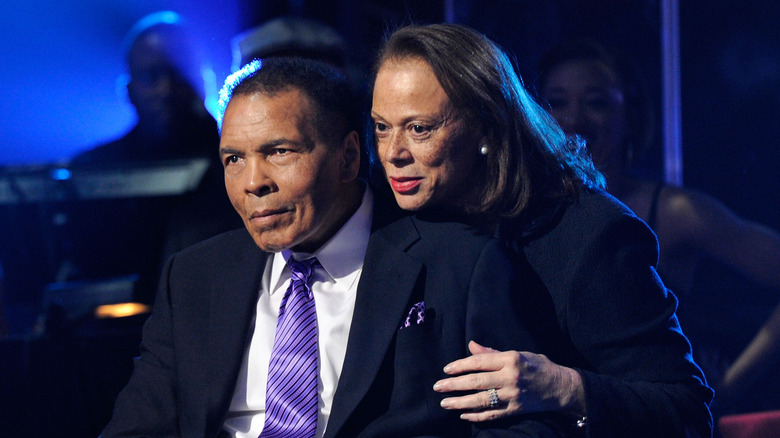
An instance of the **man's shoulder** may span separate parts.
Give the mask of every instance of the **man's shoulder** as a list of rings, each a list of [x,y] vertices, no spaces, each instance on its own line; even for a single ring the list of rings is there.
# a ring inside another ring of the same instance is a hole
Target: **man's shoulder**
[[[263,253],[255,243],[245,228],[239,228],[233,230],[227,231],[192,245],[180,251],[176,256],[180,260],[212,262],[218,258],[240,259],[248,254],[259,253]]]
[[[101,144],[80,153],[71,159],[70,163],[76,165],[92,164],[119,163],[125,162],[135,145],[135,129],[106,143]]]

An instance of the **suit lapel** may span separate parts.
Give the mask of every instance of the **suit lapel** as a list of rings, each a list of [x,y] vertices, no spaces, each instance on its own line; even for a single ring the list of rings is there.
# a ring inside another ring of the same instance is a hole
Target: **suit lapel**
[[[366,394],[380,368],[405,312],[423,264],[405,254],[404,250],[420,238],[410,218],[406,217],[390,225],[371,232],[357,293],[355,307],[344,364],[333,403],[325,437],[335,436]]]
[[[248,234],[244,232],[246,236],[237,247],[233,247],[223,253],[231,254],[225,264],[219,263],[221,272],[216,273],[223,280],[217,283],[210,292],[210,307],[208,323],[209,333],[207,351],[207,360],[211,361],[209,373],[206,377],[209,382],[208,389],[205,393],[208,423],[207,430],[217,431],[223,421],[233,395],[238,374],[253,327],[259,290],[264,269],[268,254],[260,250]]]

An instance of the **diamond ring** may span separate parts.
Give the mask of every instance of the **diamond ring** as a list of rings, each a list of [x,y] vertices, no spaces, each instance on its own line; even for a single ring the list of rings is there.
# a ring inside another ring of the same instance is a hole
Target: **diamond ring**
[[[489,398],[489,406],[490,408],[494,408],[498,406],[500,402],[497,392],[496,388],[492,388],[487,391]]]

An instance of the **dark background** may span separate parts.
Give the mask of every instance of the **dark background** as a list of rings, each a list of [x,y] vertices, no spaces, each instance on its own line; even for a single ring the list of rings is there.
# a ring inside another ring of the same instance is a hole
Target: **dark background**
[[[67,0],[9,0],[0,16],[0,51],[3,61],[0,77],[4,92],[0,104],[0,167],[58,162],[97,144],[117,137],[130,128],[135,117],[116,80],[124,71],[119,45],[125,32],[139,17],[165,8],[179,12],[197,29],[198,43],[213,75],[207,88],[213,93],[230,72],[230,36],[280,14],[314,16],[340,30],[351,46],[351,60],[360,73],[370,64],[371,55],[385,31],[403,23],[444,21],[445,1],[359,0],[312,1],[308,0],[225,1],[153,0]],[[718,0],[707,2],[681,1],[680,12],[684,184],[713,194],[741,214],[778,228],[778,205],[773,194],[779,176],[773,169],[776,160],[777,116],[780,99],[780,35],[776,24],[780,18],[780,4],[769,0],[738,2]],[[478,28],[513,53],[527,85],[532,86],[535,76],[533,67],[539,54],[556,42],[574,36],[590,35],[630,53],[644,72],[658,106],[660,99],[660,2],[656,0],[451,0],[454,20]]]
[[[208,106],[213,104],[213,94],[231,70],[230,38],[239,32],[278,15],[299,15],[317,18],[338,29],[349,43],[351,74],[365,85],[372,56],[386,31],[403,24],[445,21],[445,1],[357,0],[312,1],[186,0],[11,0],[4,3],[0,21],[0,81],[3,91],[0,107],[0,169],[61,163],[80,151],[124,134],[134,123],[134,114],[116,80],[125,71],[120,48],[123,35],[139,17],[165,8],[181,13],[197,31],[199,48],[212,75],[207,87]],[[684,184],[715,196],[740,215],[780,229],[777,189],[780,185],[780,173],[775,171],[780,155],[778,149],[780,105],[780,4],[770,0],[743,2],[716,0],[708,2],[683,1],[680,7],[680,35]],[[0,252],[12,260],[2,260],[6,275],[31,279],[25,286],[4,290],[6,325],[11,334],[0,353],[0,399],[0,436],[33,431],[44,437],[57,428],[59,436],[94,436],[107,421],[114,395],[126,380],[139,338],[139,320],[129,321],[122,326],[86,326],[69,339],[35,338],[29,335],[36,316],[41,313],[41,287],[50,280],[42,266],[48,263],[47,240],[52,231],[39,205],[0,206],[1,219],[31,217],[43,220],[9,221],[24,226],[0,230]],[[644,74],[656,110],[660,110],[661,84],[660,0],[454,0],[449,3],[452,20],[481,30],[511,53],[527,86],[533,90],[537,57],[557,42],[579,36],[590,36],[631,55]],[[660,140],[645,161],[646,170],[659,176],[663,158]]]

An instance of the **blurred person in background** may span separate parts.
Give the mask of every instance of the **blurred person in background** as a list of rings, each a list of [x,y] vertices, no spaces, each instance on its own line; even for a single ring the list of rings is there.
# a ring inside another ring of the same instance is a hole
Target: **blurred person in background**
[[[346,41],[335,29],[317,20],[310,18],[290,16],[282,16],[267,21],[262,24],[240,33],[231,40],[233,59],[232,68],[234,72],[247,63],[257,58],[292,56],[322,61],[334,66],[342,70],[347,66],[347,52]]]
[[[194,47],[183,20],[176,12],[162,11],[147,16],[137,22],[126,35],[123,45],[124,57],[127,64],[127,74],[120,79],[126,83],[127,97],[137,113],[137,122],[131,131],[116,140],[76,155],[72,160],[72,164],[149,161],[206,156],[212,158],[216,155],[216,146],[218,142],[216,123],[204,106],[204,90],[198,53]]]
[[[159,269],[170,254],[189,245],[218,233],[241,225],[234,216],[221,182],[222,174],[218,153],[219,139],[216,122],[204,105],[204,85],[201,55],[185,20],[173,11],[161,11],[146,16],[138,21],[125,36],[123,49],[127,65],[126,84],[127,96],[137,113],[137,123],[128,133],[113,141],[76,155],[70,163],[75,167],[101,167],[118,168],[148,165],[186,159],[204,159],[209,163],[197,189],[182,196],[132,197],[81,201],[68,206],[67,219],[62,227],[62,249],[65,259],[57,274],[56,281],[89,280],[136,276],[135,291],[137,301],[152,303]],[[201,213],[194,217],[194,203]]]
[[[747,409],[740,406],[777,365],[780,360],[780,307],[761,314],[760,321],[766,321],[757,333],[746,331],[756,324],[754,313],[745,311],[744,303],[754,301],[748,283],[738,290],[723,292],[696,287],[702,276],[696,274],[701,262],[708,258],[736,271],[755,284],[780,293],[780,234],[764,225],[740,218],[720,201],[702,192],[652,179],[640,173],[637,164],[653,143],[654,115],[639,72],[629,60],[616,56],[594,41],[580,40],[563,44],[551,50],[540,59],[538,89],[553,116],[568,135],[579,135],[584,141],[597,167],[606,177],[608,191],[627,205],[656,232],[660,246],[659,273],[664,281],[681,299],[679,314],[686,332],[692,339],[695,355],[716,388],[716,406],[726,411]],[[719,336],[722,331],[740,333],[753,337],[752,341],[730,342],[733,335]],[[725,319],[715,316],[712,304],[727,300]],[[773,403],[778,403],[780,398],[768,394]],[[778,303],[776,297],[767,309]]]

